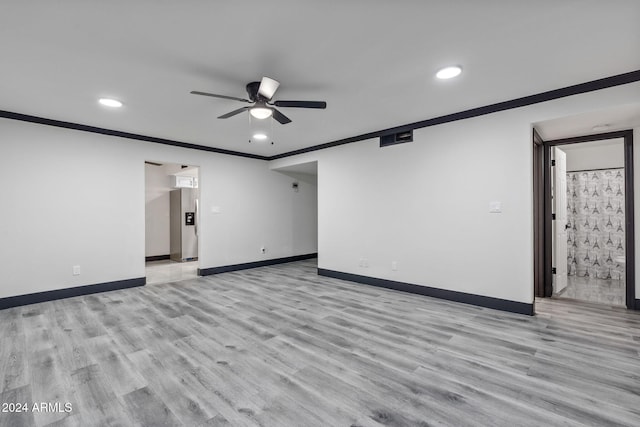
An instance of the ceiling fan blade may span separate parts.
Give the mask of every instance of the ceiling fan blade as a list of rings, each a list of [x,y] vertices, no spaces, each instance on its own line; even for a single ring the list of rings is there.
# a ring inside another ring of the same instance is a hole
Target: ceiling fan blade
[[[319,109],[325,109],[327,105],[325,101],[275,101],[273,105],[280,107],[308,108]]]
[[[286,124],[291,122],[291,119],[290,119],[279,111],[274,108],[273,111],[273,118],[282,124]]]
[[[273,97],[276,91],[280,84],[279,82],[273,79],[267,77],[263,77],[260,84],[258,91],[259,95],[260,95],[269,100]]]
[[[225,114],[218,117],[220,119],[224,119],[229,118],[236,115],[241,113],[249,109],[251,107],[242,107],[240,108]]]
[[[229,96],[216,94],[209,93],[197,91],[192,91],[189,93],[193,94],[207,96],[218,98],[233,100],[249,103],[252,103],[249,100],[236,97]]]

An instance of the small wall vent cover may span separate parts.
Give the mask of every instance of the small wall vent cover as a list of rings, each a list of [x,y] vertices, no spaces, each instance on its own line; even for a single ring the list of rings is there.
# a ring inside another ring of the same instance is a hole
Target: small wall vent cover
[[[409,131],[404,131],[392,134],[386,135],[382,135],[380,138],[380,147],[384,147],[392,145],[400,144],[413,141],[413,130],[407,130]]]

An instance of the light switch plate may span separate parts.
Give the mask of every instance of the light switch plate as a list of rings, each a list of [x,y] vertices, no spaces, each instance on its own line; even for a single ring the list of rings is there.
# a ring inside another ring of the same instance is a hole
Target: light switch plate
[[[489,212],[492,213],[501,213],[502,211],[501,201],[492,201],[490,202],[489,203]]]

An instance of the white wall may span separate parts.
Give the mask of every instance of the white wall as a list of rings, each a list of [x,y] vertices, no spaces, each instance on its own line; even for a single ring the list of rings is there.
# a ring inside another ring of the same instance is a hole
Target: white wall
[[[591,142],[574,144],[558,147],[566,153],[567,167],[567,172],[585,170],[619,168],[624,167],[624,140],[621,138],[612,140]]]
[[[3,119],[0,123],[0,177],[4,189],[0,214],[0,298],[49,290],[141,277],[145,276],[145,160],[200,166],[201,215],[200,268],[206,268],[317,252],[317,244],[306,228],[309,224],[299,221],[299,215],[313,214],[316,208],[311,199],[293,194],[291,187],[294,178],[269,170],[267,162],[161,145]],[[81,265],[82,275],[72,276],[72,265]],[[264,245],[269,251],[261,255],[259,249]]]
[[[640,94],[640,84],[636,83],[447,124],[416,130],[413,143],[380,148],[378,139],[365,141],[272,161],[271,168],[279,168],[318,160],[319,262],[320,268],[529,303],[533,302],[533,261],[532,156],[531,123],[607,108],[635,101]],[[489,201],[501,201],[503,212],[498,214],[489,213]],[[640,164],[636,171],[636,188],[640,187]],[[398,271],[391,271],[391,261],[398,261]],[[369,267],[360,267],[361,258],[367,259]]]
[[[510,143],[513,135],[528,136],[529,125],[501,123],[482,119],[461,122],[415,131],[413,143],[379,149],[378,140],[368,141],[338,149],[319,162],[319,267],[345,272],[518,301],[531,301],[531,289],[515,285],[531,280],[521,272],[529,269],[530,240],[526,234],[530,229],[531,196],[520,189],[528,180],[528,145]],[[490,201],[502,201],[503,214],[488,213]],[[359,267],[360,258],[366,259],[369,267]],[[390,264],[394,261],[398,263],[398,270],[393,272]]]
[[[319,267],[529,303],[533,301],[532,228],[532,168],[531,123],[577,114],[635,101],[640,95],[640,82],[416,131],[415,142],[381,149],[375,139],[274,161],[265,162],[0,119],[0,177],[5,187],[0,214],[0,297],[144,276],[144,160],[200,165],[201,211],[200,267],[206,268],[319,251]],[[318,161],[318,248],[308,223],[299,219],[314,215],[313,192],[294,194],[291,189],[292,178],[268,169],[313,161]],[[640,201],[640,150],[635,150],[636,196]],[[496,200],[503,202],[502,214],[488,214],[488,202]],[[73,264],[82,266],[81,276],[71,276]],[[369,268],[358,266],[361,257],[369,260]],[[390,263],[397,260],[399,269],[392,272]],[[258,252],[263,244],[269,250],[265,256]],[[636,221],[640,225],[640,209],[636,209]],[[636,128],[635,139],[640,142],[640,132]]]

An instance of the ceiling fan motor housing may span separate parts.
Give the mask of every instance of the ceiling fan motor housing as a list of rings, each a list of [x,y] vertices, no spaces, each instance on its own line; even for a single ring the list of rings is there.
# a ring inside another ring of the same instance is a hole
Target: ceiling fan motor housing
[[[248,94],[249,99],[253,102],[255,102],[259,100],[268,101],[267,99],[262,96],[258,94],[258,91],[260,86],[260,82],[251,82],[246,85],[246,90]]]

